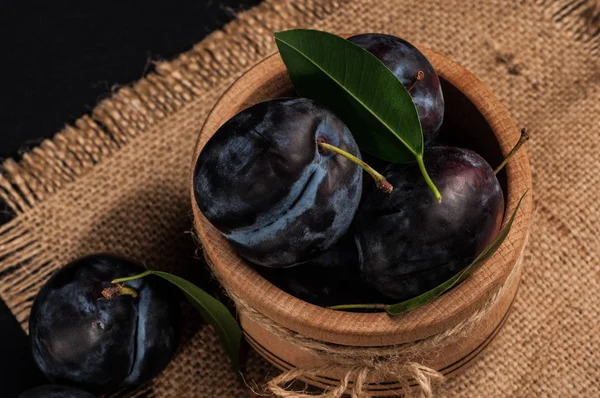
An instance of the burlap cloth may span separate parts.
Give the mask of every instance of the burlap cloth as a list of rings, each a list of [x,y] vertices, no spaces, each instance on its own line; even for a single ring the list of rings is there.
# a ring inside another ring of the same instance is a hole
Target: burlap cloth
[[[440,391],[441,396],[600,396],[600,163],[599,156],[600,142],[600,31],[595,6],[584,1],[402,1],[370,0],[344,1],[320,0],[280,1],[267,0],[173,61],[157,64],[156,71],[131,87],[125,87],[99,104],[92,112],[24,156],[21,162],[6,161],[0,176],[0,195],[17,214],[13,221],[0,227],[0,294],[26,329],[30,305],[41,284],[61,265],[78,256],[97,251],[112,251],[133,257],[155,268],[173,270],[188,277],[203,267],[194,257],[189,201],[187,185],[193,147],[203,120],[219,96],[244,70],[275,49],[271,31],[308,25],[336,32],[371,31],[388,32],[425,45],[451,57],[479,76],[507,106],[519,126],[529,126],[533,138],[528,144],[534,172],[536,209],[521,288],[510,319],[498,337],[465,374],[447,382]],[[212,330],[190,315],[188,319],[183,346],[163,376],[134,393],[121,394],[163,397],[250,397],[251,391],[237,380]],[[246,383],[259,387],[275,370],[251,351],[246,362]]]

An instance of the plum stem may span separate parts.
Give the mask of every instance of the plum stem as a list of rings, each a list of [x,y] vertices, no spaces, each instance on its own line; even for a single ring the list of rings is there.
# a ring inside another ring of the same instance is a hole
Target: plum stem
[[[139,279],[152,274],[152,271],[148,270],[147,271],[131,276],[119,278],[115,279],[111,281],[112,285],[104,289],[101,293],[104,298],[109,299],[119,296],[124,295],[129,295],[135,298],[139,295],[136,290],[132,288],[125,286],[124,283],[125,282],[134,280]]]
[[[527,130],[528,129],[524,128],[521,131],[521,135],[518,141],[508,154],[501,163],[494,171],[495,174],[498,174],[508,162],[515,154],[525,142],[529,139],[529,135]]]
[[[376,309],[385,310],[388,306],[384,304],[344,304],[342,305],[338,305],[326,307],[327,309],[336,310],[362,309]]]
[[[422,71],[418,71],[415,75],[413,79],[407,88],[406,88],[409,93],[413,89],[417,82],[421,81],[424,77],[424,72]]]
[[[132,288],[128,287],[121,283],[113,284],[113,285],[102,290],[101,295],[106,299],[111,299],[115,297],[125,295],[129,295],[134,298],[138,298],[138,294],[136,290]]]
[[[337,147],[332,145],[325,142],[323,138],[318,138],[318,145],[320,150],[325,151],[329,150],[344,157],[348,159],[362,168],[374,179],[377,187],[386,193],[390,194],[393,190],[393,186],[385,179],[386,178],[366,163],[360,159],[353,155]]]
[[[441,203],[442,199],[442,197],[439,191],[429,176],[425,167],[422,155],[419,155],[416,157],[419,168],[426,182],[434,194],[436,199],[438,203]]]
[[[114,279],[111,283],[116,284],[134,280],[139,279],[152,274],[152,271],[148,270],[143,272],[142,273],[131,276]]]

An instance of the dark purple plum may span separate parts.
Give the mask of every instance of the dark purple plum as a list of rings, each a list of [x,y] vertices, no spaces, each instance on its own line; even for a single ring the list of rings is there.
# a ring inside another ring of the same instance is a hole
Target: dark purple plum
[[[197,159],[193,179],[195,198],[200,210],[212,225],[216,227],[243,257],[254,263],[274,268],[290,266],[307,261],[325,251],[346,233],[360,201],[362,180],[362,170],[356,164],[330,151],[321,152],[316,140],[321,139],[358,157],[360,152],[349,130],[337,116],[312,100],[297,98],[271,100],[257,104],[237,114],[223,125],[206,144]]]
[[[68,386],[56,385],[43,385],[26,391],[20,394],[17,398],[94,398],[94,395],[82,390],[72,387]]]
[[[430,176],[442,194],[443,200],[439,204],[423,179],[416,164],[393,164],[382,173],[395,188],[390,195],[381,194],[374,189],[366,194],[355,219],[356,237],[360,255],[360,269],[365,282],[383,294],[398,301],[403,301],[424,293],[449,279],[469,264],[494,239],[500,228],[504,211],[504,197],[496,176],[487,162],[477,154],[469,150],[453,147],[432,147],[425,151],[424,160]]]
[[[380,34],[360,34],[347,39],[370,52],[389,68],[407,89],[414,83],[410,92],[418,112],[422,127],[425,145],[431,143],[436,136],[443,120],[444,110],[444,100],[438,75],[429,61],[418,49],[408,42],[395,36]],[[423,78],[415,83],[415,77],[419,71],[423,72]]]
[[[262,267],[257,267],[257,271],[264,277],[276,286],[290,294],[304,301],[323,307],[345,304],[373,303],[381,301],[379,295],[364,283],[360,277],[358,261],[358,254],[353,234],[348,233],[338,242],[320,256],[301,265],[282,269],[277,269]]]
[[[35,300],[31,311],[29,328],[34,360],[42,372],[53,382],[71,385],[93,392],[108,392],[124,386],[137,385],[158,375],[167,365],[175,353],[179,339],[179,306],[171,286],[160,278],[152,276],[127,282],[125,286],[137,292],[137,297],[127,294],[104,299],[102,293],[105,288],[111,287],[112,280],[142,273],[144,268],[130,261],[113,255],[99,254],[75,260],[60,270],[42,287]]]

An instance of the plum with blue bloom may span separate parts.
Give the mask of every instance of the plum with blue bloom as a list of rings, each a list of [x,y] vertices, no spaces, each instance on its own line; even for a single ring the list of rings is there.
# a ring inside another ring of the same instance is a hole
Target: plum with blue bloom
[[[209,222],[218,229],[242,256],[254,263],[275,268],[291,266],[314,258],[336,243],[348,230],[359,203],[362,186],[362,170],[356,164],[333,152],[323,150],[319,142],[328,143],[360,159],[360,152],[349,130],[337,116],[312,100],[300,98],[267,100],[240,112],[228,121],[210,138],[197,159],[194,175],[194,190],[196,203]]]
[[[78,259],[56,272],[38,293],[31,311],[29,327],[34,360],[40,369],[51,381],[76,386],[90,391],[101,392],[112,391],[121,387],[140,384],[156,376],[165,368],[175,353],[179,339],[179,305],[169,285],[158,277],[151,277],[129,281],[125,284],[111,284],[114,279],[140,274],[145,269],[134,262],[112,255],[100,254]]]

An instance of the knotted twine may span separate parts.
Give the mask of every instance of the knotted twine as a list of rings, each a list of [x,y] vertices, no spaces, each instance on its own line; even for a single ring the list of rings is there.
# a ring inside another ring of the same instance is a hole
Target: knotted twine
[[[422,364],[420,362],[433,355],[443,347],[471,333],[498,303],[516,279],[520,277],[524,250],[520,255],[507,279],[490,298],[486,301],[467,318],[442,332],[414,342],[390,346],[372,347],[343,346],[326,342],[300,334],[273,321],[259,312],[233,290],[229,288],[209,255],[204,251],[205,260],[220,281],[229,297],[235,302],[238,312],[258,324],[277,338],[293,345],[317,357],[326,365],[310,368],[292,368],[266,382],[266,388],[270,393],[283,398],[340,398],[345,394],[350,393],[352,398],[365,398],[371,396],[365,389],[365,383],[370,376],[374,376],[378,379],[393,380],[397,381],[405,397],[412,397],[416,394],[423,398],[432,398],[435,386],[445,379],[444,375],[438,371]],[[314,394],[294,389],[293,383],[302,378],[313,378],[335,368],[348,369],[337,386]]]

